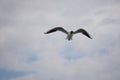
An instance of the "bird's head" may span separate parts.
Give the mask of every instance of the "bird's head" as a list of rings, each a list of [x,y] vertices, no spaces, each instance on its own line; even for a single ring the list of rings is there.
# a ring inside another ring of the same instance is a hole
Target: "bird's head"
[[[70,34],[73,34],[73,31],[70,31]]]

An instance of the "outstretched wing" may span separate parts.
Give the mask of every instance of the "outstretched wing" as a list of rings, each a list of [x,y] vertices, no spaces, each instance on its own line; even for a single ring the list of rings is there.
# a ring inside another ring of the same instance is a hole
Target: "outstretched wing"
[[[58,31],[61,31],[67,34],[68,33],[64,28],[60,27],[56,27],[44,33],[46,34]]]
[[[91,39],[92,39],[88,32],[86,30],[82,29],[79,29],[75,31],[74,34],[79,33],[81,33]]]

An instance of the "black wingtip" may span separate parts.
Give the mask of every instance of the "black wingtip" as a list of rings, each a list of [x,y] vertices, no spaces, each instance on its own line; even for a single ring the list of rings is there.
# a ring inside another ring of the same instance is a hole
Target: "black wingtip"
[[[93,38],[91,36],[87,36],[91,39]]]
[[[91,36],[90,39],[93,39]]]

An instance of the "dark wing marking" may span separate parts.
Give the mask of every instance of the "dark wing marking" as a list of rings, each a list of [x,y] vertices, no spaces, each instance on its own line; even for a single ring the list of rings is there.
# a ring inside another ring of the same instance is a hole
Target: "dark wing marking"
[[[82,29],[79,29],[75,31],[74,34],[79,33],[81,33],[91,39],[92,39],[88,32],[86,30]]]
[[[46,34],[58,31],[61,31],[67,34],[69,33],[63,28],[61,27],[58,27],[54,28],[44,33]]]

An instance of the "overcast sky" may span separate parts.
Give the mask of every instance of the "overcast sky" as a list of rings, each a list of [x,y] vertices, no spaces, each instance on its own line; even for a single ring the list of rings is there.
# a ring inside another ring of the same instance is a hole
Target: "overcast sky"
[[[0,80],[120,80],[120,0],[0,0]],[[76,30],[82,28],[86,29],[89,32],[93,39],[90,39],[85,36],[81,34],[76,34],[71,41],[66,41],[66,35],[60,32],[58,32],[47,35],[44,34],[45,31],[58,26],[64,27],[67,31]]]

